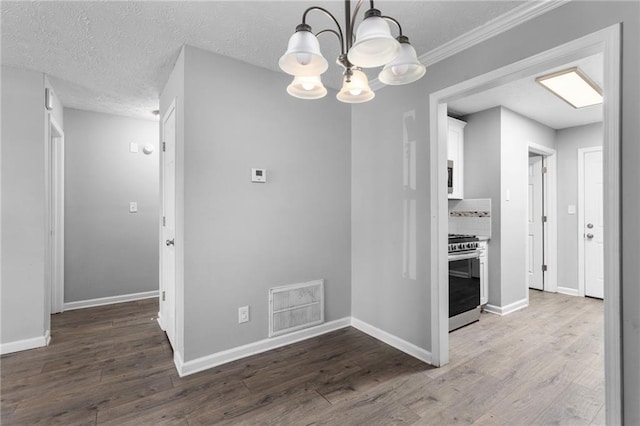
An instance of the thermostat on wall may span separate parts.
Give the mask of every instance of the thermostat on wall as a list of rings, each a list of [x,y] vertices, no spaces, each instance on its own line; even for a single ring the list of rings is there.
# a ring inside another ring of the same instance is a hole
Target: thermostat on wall
[[[266,181],[266,169],[260,169],[252,168],[252,182],[265,183]]]

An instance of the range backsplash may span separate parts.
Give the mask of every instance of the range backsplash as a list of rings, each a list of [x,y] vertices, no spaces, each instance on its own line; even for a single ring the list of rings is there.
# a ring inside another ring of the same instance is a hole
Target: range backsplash
[[[463,200],[449,200],[449,216],[448,220],[449,226],[449,233],[464,234],[469,234],[491,238],[491,199],[465,199]]]

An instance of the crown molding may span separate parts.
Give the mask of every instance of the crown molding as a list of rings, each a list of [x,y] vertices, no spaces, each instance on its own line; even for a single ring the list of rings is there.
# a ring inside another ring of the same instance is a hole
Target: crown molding
[[[419,61],[428,67],[482,42],[511,29],[517,26],[565,4],[572,0],[547,0],[545,1],[537,1],[527,2],[493,19],[488,22],[465,33],[423,54],[418,57]],[[374,90],[378,90],[386,86],[377,79],[370,80],[370,87]]]

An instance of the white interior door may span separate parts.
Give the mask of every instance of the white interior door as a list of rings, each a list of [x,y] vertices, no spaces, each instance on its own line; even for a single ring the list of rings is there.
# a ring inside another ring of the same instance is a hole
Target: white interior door
[[[583,196],[584,204],[584,228],[581,236],[584,240],[584,268],[585,296],[604,298],[604,270],[603,233],[603,183],[602,150],[584,152],[584,192]]]
[[[161,270],[162,274],[161,280],[160,309],[161,323],[173,347],[175,347],[175,229],[175,157],[176,123],[175,102],[163,118],[162,129],[163,144],[162,149],[162,212],[163,216],[161,238],[162,266]]]
[[[528,287],[540,290],[544,289],[542,268],[543,262],[543,224],[542,220],[543,212],[543,193],[542,189],[543,185],[542,175],[543,159],[542,155],[529,157],[528,206],[528,225],[527,248],[527,271]]]

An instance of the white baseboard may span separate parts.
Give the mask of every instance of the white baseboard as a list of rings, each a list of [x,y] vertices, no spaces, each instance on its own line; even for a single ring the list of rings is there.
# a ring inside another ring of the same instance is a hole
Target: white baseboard
[[[0,344],[0,353],[2,355],[36,348],[48,346],[51,339],[49,330],[47,330],[43,336],[11,342]]]
[[[158,297],[159,293],[158,289],[153,291],[137,293],[115,296],[79,301],[64,303],[63,308],[64,311],[100,306],[133,301],[156,297]]]
[[[422,361],[429,364],[432,364],[432,353],[398,337],[358,319],[351,317],[351,325],[355,328],[397,349]]]
[[[579,290],[577,289],[559,286],[557,288],[557,292],[562,294],[574,296],[580,296]]]
[[[506,315],[521,309],[528,307],[528,300],[529,299],[525,298],[510,304],[502,307],[488,304],[484,306],[484,310],[490,313],[501,315]]]
[[[174,352],[174,361],[179,375],[182,377],[192,374],[223,364],[291,344],[346,327],[351,326],[351,319],[348,317],[329,322],[316,326],[284,335],[279,336],[262,340],[226,350],[185,362],[182,357],[178,352]]]

